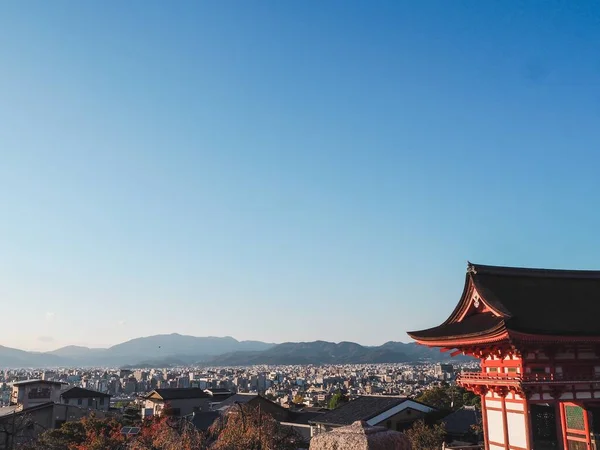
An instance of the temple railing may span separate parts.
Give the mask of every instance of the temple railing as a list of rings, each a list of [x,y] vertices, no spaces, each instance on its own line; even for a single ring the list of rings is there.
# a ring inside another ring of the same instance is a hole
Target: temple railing
[[[511,384],[561,383],[600,383],[600,375],[575,375],[544,373],[530,373],[526,374],[512,373],[499,373],[469,372],[465,372],[457,375],[457,382],[490,384],[498,384],[502,385]]]

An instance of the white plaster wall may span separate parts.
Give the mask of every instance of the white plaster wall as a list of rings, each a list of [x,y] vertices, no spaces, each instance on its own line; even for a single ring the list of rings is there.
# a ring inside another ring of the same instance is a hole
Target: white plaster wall
[[[525,448],[527,448],[527,440],[526,431],[525,416],[524,414],[507,412],[507,419],[509,442],[511,446],[515,446]]]
[[[506,403],[506,408],[507,410],[520,411],[524,411],[524,405],[519,403],[507,402]]]
[[[487,410],[487,417],[488,437],[489,441],[491,441],[503,444],[504,442],[504,430],[502,412],[493,410]]]
[[[501,408],[502,406],[502,405],[501,401],[493,400],[486,399],[486,406],[488,407],[497,408]]]

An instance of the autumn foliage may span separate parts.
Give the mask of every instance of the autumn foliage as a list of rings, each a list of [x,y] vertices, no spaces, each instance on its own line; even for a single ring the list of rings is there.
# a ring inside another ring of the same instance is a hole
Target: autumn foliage
[[[21,450],[241,450],[286,450],[296,449],[300,440],[291,429],[283,427],[269,415],[246,405],[236,405],[224,416],[213,424],[206,436],[201,432],[187,419],[166,414],[140,422],[140,432],[133,436],[124,436],[121,432],[123,425],[114,418],[102,419],[91,417],[63,424],[60,428],[47,431],[40,435],[36,442],[21,446]]]
[[[273,417],[264,413],[258,408],[254,408],[247,405],[238,405],[229,411],[223,419],[215,422],[209,431],[215,439],[214,443],[210,446],[210,450],[296,450],[301,440],[292,429],[281,426]]]
[[[32,450],[44,449],[47,450],[94,450],[119,449],[124,448],[125,438],[120,434],[121,425],[116,419],[100,419],[93,417],[88,417],[80,420],[63,424],[60,428],[47,431],[40,435],[36,442],[22,446],[23,449]]]

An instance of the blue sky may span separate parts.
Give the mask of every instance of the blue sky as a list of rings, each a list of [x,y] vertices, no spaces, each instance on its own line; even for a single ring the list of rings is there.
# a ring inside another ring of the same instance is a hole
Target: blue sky
[[[319,339],[377,344],[390,340],[408,340],[405,331],[437,325],[450,313],[461,293],[467,259],[478,263],[565,268],[600,268],[600,209],[600,5],[596,2],[362,1],[54,2],[4,2],[0,6],[0,246],[1,345],[42,350],[69,344],[105,346],[138,336],[173,332],[281,342]]]

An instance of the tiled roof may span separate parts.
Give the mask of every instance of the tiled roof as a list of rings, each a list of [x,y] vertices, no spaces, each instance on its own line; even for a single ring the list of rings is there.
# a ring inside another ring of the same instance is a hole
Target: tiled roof
[[[562,270],[519,268],[469,264],[467,271],[463,295],[449,318],[441,326],[408,333],[415,339],[425,341],[429,340],[452,339],[504,332],[518,332],[528,334],[581,337],[600,337],[600,321],[596,319],[600,312],[600,271]],[[471,301],[470,296],[473,288],[494,313],[479,313],[465,317]]]
[[[333,425],[349,425],[357,421],[366,421],[406,401],[406,397],[367,396],[362,396],[339,407],[327,413],[318,416],[311,420],[312,423],[319,423]]]
[[[235,404],[244,404],[249,402],[259,397],[259,394],[240,394],[238,393],[217,404],[215,407],[220,410],[231,406]]]
[[[440,422],[444,422],[446,431],[450,434],[461,435],[465,435],[473,432],[472,426],[481,423],[481,412],[474,407],[463,407],[443,418]]]
[[[421,339],[431,339],[443,337],[452,337],[459,336],[464,337],[480,335],[489,333],[498,328],[504,326],[504,320],[489,313],[477,314],[467,317],[460,322],[449,323],[416,332],[410,334]]]
[[[74,387],[67,390],[61,394],[61,397],[66,398],[92,398],[111,397],[111,395],[97,391],[87,389],[79,387]]]
[[[149,396],[155,392],[164,400],[186,399],[195,398],[210,398],[210,395],[206,393],[202,389],[198,388],[159,388],[151,392]]]
[[[63,382],[45,380],[37,379],[33,379],[31,380],[27,380],[15,382],[12,384],[15,386],[21,386],[31,384],[46,384],[59,385],[68,384]]]

